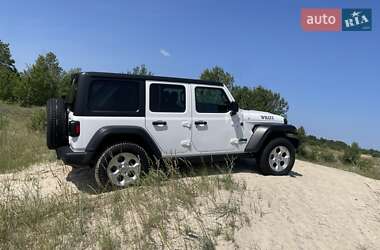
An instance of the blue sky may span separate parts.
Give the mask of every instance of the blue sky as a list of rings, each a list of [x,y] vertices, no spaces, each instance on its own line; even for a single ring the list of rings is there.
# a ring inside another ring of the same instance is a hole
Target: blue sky
[[[52,51],[56,53],[64,69],[79,67],[86,71],[99,71],[124,72],[136,65],[144,63],[157,75],[197,78],[203,69],[218,65],[234,75],[236,82],[241,85],[252,86],[262,85],[278,92],[290,103],[289,120],[297,126],[303,125],[308,133],[348,142],[357,141],[362,146],[380,149],[380,46],[379,19],[380,4],[379,0],[361,1],[216,1],[196,0],[186,1],[21,1],[14,0],[3,2],[0,18],[0,39],[10,43],[17,69],[24,69],[27,64],[32,64],[38,55]],[[304,8],[372,8],[373,22],[372,32],[303,32],[300,26],[300,10]]]

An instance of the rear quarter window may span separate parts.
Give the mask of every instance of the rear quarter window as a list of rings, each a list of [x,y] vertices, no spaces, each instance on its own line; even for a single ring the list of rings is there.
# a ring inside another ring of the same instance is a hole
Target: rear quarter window
[[[98,79],[91,82],[89,88],[87,105],[90,115],[109,115],[140,116],[144,115],[144,94],[141,81],[129,80],[103,79]]]

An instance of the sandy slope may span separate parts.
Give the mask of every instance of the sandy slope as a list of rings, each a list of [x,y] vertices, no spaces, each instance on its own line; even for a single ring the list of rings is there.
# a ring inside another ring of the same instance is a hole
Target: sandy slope
[[[356,174],[301,161],[297,161],[291,176],[262,176],[241,166],[233,178],[246,181],[248,191],[245,199],[250,202],[243,203],[243,209],[251,215],[251,225],[240,229],[235,236],[236,242],[242,249],[380,249],[380,181],[373,180]],[[95,186],[92,170],[83,169],[75,169],[55,163],[42,166],[36,166],[20,173],[0,175],[0,187],[2,191],[5,185],[17,191],[31,186],[38,180],[40,190],[43,195],[61,192],[61,188],[65,186],[76,192],[84,192],[93,196],[94,192],[91,186]],[[220,242],[217,247],[221,249],[229,249],[234,247],[231,243]]]
[[[380,181],[373,180],[356,174],[297,160],[293,177],[283,176],[285,177],[265,176],[243,173],[236,174],[236,177],[246,180],[249,190],[260,190],[263,198],[262,206],[265,214],[262,218],[256,219],[249,228],[245,228],[240,231],[237,238],[238,244],[244,249],[251,249],[257,246],[261,249],[380,249]]]
[[[26,190],[31,189],[35,190],[38,189],[41,195],[44,196],[61,193],[65,189],[69,188],[72,192],[79,192],[94,193],[94,188],[96,185],[93,175],[92,169],[73,169],[72,167],[61,164],[61,163],[56,162],[51,164],[37,165],[33,166],[23,171],[14,173],[0,175],[0,190],[4,189],[5,186],[17,194],[21,194]]]

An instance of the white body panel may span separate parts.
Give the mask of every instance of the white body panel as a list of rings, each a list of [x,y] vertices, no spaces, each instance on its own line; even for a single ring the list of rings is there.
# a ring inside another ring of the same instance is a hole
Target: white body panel
[[[261,123],[259,124],[268,123],[278,123],[283,124],[285,119],[281,116],[273,114],[267,112],[252,110],[246,110],[240,109],[239,112],[240,117],[244,124],[244,137],[249,139],[253,133],[252,129],[256,124]]]
[[[73,120],[80,122],[81,131],[79,137],[69,137],[69,145],[73,151],[84,151],[90,141],[96,132],[103,127],[110,126],[127,125],[132,126],[145,127],[145,117],[121,117],[87,116],[74,116],[71,111],[69,114],[69,121]]]
[[[160,149],[163,156],[175,156],[192,154],[191,141],[191,111],[190,86],[189,84],[173,83],[154,81],[146,81],[146,120],[145,127]],[[175,112],[152,112],[150,109],[150,86],[152,83],[178,85],[185,87],[186,97],[186,107],[185,112],[181,113]],[[168,125],[153,125],[153,121],[164,121]]]
[[[218,88],[223,90],[230,101],[234,101],[233,97],[225,86],[203,85],[153,81],[146,81],[145,117],[97,116],[74,116],[72,112],[69,113],[69,121],[80,121],[80,135],[77,137],[69,137],[69,142],[71,149],[75,152],[80,152],[84,151],[96,132],[103,127],[110,126],[137,126],[145,129],[159,148],[163,157],[179,156],[191,156],[225,154],[234,154],[243,152],[252,134],[252,129],[255,124],[260,123],[284,123],[283,117],[265,112],[251,110],[249,111],[240,109],[238,113],[232,116],[230,112],[222,113],[198,113],[196,109],[195,98],[195,90],[196,86],[203,87]],[[149,91],[151,83],[171,84],[184,86],[186,91],[186,107],[185,112],[180,113],[164,112],[152,112],[150,109]],[[167,125],[152,125],[153,121],[165,121]],[[195,125],[195,121],[206,121],[208,125]]]
[[[246,142],[239,142],[239,138],[243,138],[243,130],[240,124],[240,118],[238,114],[231,116],[230,112],[222,113],[198,113],[195,105],[195,87],[206,87],[202,85],[191,84],[192,92],[192,112],[193,118],[192,137],[192,141],[196,152],[201,154],[236,153],[243,152]],[[194,121],[206,121],[207,125],[194,125]],[[218,88],[222,89],[227,93],[226,89],[225,87],[207,86],[211,88]],[[227,95],[231,102],[233,101],[232,97]]]

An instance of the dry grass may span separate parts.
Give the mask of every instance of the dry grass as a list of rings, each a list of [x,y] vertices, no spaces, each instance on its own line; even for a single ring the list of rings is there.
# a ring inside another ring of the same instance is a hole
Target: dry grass
[[[18,106],[5,104],[0,102],[0,173],[12,172],[24,169],[33,164],[40,162],[51,161],[55,159],[54,152],[47,149],[44,133],[36,131],[30,128],[30,124],[34,113],[38,113],[41,108],[22,108]]]
[[[352,172],[371,178],[380,180],[380,158],[374,157],[367,155],[362,155],[360,159],[357,164],[350,164],[342,160],[343,152],[338,151],[327,148],[314,145],[304,145],[301,150],[304,151],[296,155],[298,159],[304,160],[343,170]]]
[[[126,189],[92,195],[71,193],[63,186],[60,195],[53,195],[44,198],[40,195],[37,181],[32,189],[26,190],[21,195],[12,193],[10,188],[4,185],[0,202],[0,248],[5,249],[28,248],[33,249],[68,248],[90,248],[113,249],[123,248],[134,249],[155,249],[160,248],[179,249],[214,249],[220,240],[231,242],[235,245],[235,234],[242,226],[250,224],[250,215],[242,210],[246,188],[245,182],[237,182],[232,176],[229,168],[224,168],[224,173],[218,175],[190,177],[184,176],[183,172],[178,170],[176,164],[169,165],[166,171],[153,170],[143,178],[140,184]],[[260,203],[253,205],[247,203],[247,207],[253,207]]]

